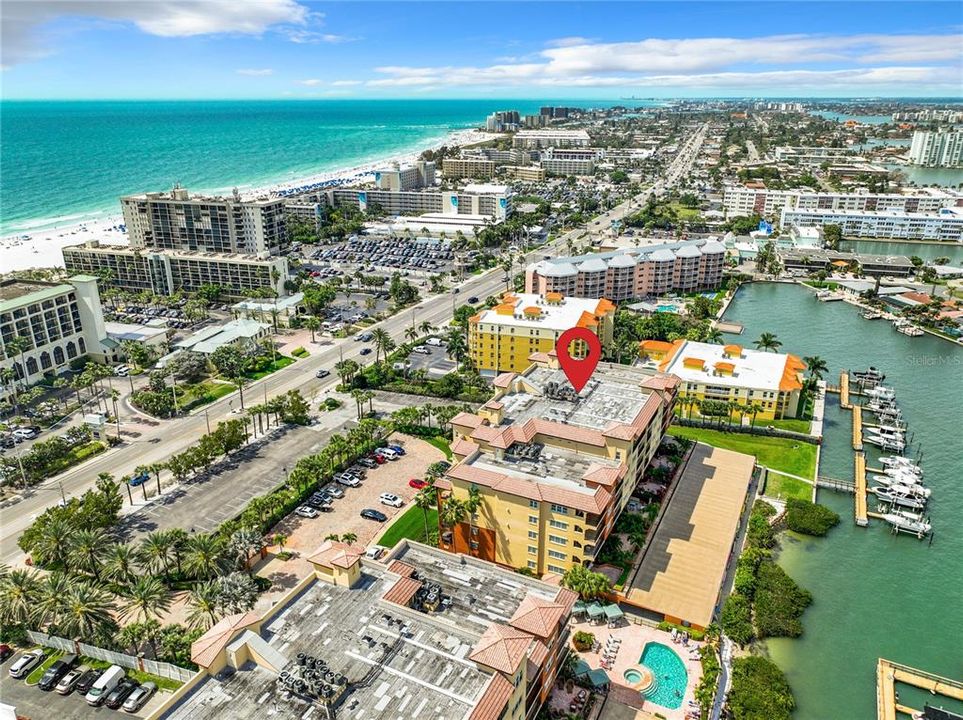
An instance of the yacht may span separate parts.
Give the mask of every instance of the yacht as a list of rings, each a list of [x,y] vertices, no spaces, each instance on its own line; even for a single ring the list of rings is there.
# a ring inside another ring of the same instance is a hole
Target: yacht
[[[872,435],[868,434],[864,436],[864,440],[869,443],[875,445],[888,452],[903,452],[906,447],[905,441],[891,438],[885,438],[878,435]]]
[[[932,529],[931,524],[926,521],[921,514],[902,510],[894,510],[883,515],[883,519],[891,524],[897,532],[905,532],[916,535],[920,538],[930,533]]]
[[[918,464],[910,458],[899,456],[883,456],[878,459],[884,468],[908,468],[919,471],[921,473],[922,471]]]
[[[879,319],[885,316],[880,311],[873,309],[866,309],[861,315],[864,319],[871,320]]]
[[[895,392],[893,388],[881,385],[875,386],[877,387],[870,388],[865,391],[866,395],[871,398],[889,401],[895,400]]]
[[[906,475],[876,474],[872,474],[872,480],[878,484],[886,486],[903,485],[913,487],[922,487],[923,484],[920,478]]]
[[[871,365],[867,370],[861,371],[853,371],[852,376],[858,381],[864,383],[869,383],[878,384],[884,381],[886,375]]]
[[[887,503],[915,509],[921,509],[926,506],[927,499],[923,497],[897,492],[894,488],[880,487],[874,487],[870,489],[875,493],[878,500]]]
[[[882,476],[874,475],[873,480],[888,488],[892,492],[916,497],[929,498],[931,494],[931,489],[920,484],[916,483],[904,483],[900,479],[887,476]]]

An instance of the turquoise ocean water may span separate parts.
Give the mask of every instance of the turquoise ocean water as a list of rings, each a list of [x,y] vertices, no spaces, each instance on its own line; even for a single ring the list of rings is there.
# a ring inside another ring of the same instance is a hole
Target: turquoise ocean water
[[[119,213],[118,198],[123,194],[166,189],[178,182],[192,190],[221,190],[256,186],[343,168],[432,145],[453,130],[482,126],[487,115],[496,110],[515,109],[524,114],[537,113],[540,105],[599,106],[615,104],[598,101],[476,100],[163,101],[32,101],[5,101],[0,104],[0,234],[6,235],[84,218],[99,212]]]

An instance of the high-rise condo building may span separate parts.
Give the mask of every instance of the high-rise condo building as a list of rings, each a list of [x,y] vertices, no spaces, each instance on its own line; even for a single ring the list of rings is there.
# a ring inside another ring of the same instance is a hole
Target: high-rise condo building
[[[912,164],[934,167],[963,167],[963,130],[950,130],[926,131],[916,130],[913,135],[909,155]]]

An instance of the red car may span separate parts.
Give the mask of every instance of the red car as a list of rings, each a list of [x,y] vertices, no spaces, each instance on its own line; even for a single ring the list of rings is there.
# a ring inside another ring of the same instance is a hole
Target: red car
[[[0,662],[4,662],[10,657],[14,654],[13,648],[7,644],[0,644]]]
[[[372,453],[372,454],[368,456],[380,465],[386,463],[386,458],[382,455],[376,453]]]
[[[408,483],[410,487],[415,489],[420,490],[427,487],[428,483],[426,481],[419,479],[411,479]]]

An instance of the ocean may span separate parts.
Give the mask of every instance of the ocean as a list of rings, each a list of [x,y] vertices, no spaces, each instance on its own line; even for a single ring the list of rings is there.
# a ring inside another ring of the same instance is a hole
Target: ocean
[[[119,213],[118,197],[127,194],[168,189],[178,182],[192,191],[208,191],[255,187],[348,167],[430,146],[452,131],[483,125],[486,116],[495,110],[516,109],[523,114],[537,113],[540,105],[607,106],[616,102],[587,101],[470,99],[459,100],[71,101],[5,101],[0,104],[0,162],[3,180],[0,190],[0,235],[24,233],[105,213]],[[637,100],[632,105],[657,105]]]

